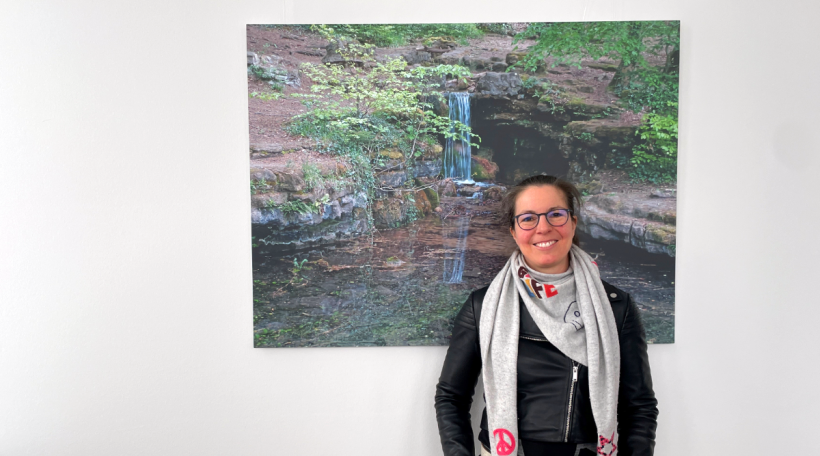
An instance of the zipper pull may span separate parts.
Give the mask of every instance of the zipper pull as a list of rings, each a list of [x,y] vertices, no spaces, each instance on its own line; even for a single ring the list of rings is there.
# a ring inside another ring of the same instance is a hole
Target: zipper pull
[[[577,382],[578,378],[578,364],[574,362],[573,363],[573,382]]]

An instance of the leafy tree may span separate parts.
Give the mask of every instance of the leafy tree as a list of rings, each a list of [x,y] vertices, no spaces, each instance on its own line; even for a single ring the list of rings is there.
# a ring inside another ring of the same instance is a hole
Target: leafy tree
[[[554,64],[563,63],[578,65],[582,58],[598,59],[603,57],[620,61],[613,83],[613,88],[628,108],[638,112],[644,105],[654,111],[669,112],[669,102],[677,102],[678,85],[679,21],[633,21],[624,22],[531,23],[526,30],[515,37],[514,44],[529,38],[537,39],[536,44],[529,48],[527,54],[518,64],[528,71],[534,71],[546,56],[554,57]],[[665,58],[663,66],[651,65],[646,56],[658,56]]]
[[[657,183],[664,182],[676,181],[678,124],[676,115],[663,115],[652,112],[645,115],[643,119],[643,123],[636,133],[643,141],[633,148],[633,154],[630,160],[632,167],[630,175],[633,179],[646,180]]]

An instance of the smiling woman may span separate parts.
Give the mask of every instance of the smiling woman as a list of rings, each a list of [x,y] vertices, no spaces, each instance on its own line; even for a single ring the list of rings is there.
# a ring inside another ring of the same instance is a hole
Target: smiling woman
[[[564,191],[552,185],[534,185],[525,187],[510,199],[513,213],[510,231],[528,266],[536,271],[547,274],[556,274],[566,272],[569,266],[569,253],[576,231],[577,219]]]
[[[458,315],[436,394],[437,419],[445,455],[475,455],[469,412],[475,385],[482,372],[486,405],[479,435],[483,455],[511,455],[521,446],[527,456],[595,455],[653,455],[658,412],[647,357],[645,336],[637,308],[629,294],[601,280],[596,263],[577,245],[576,228],[581,195],[572,184],[552,176],[539,175],[525,179],[508,192],[502,204],[502,213],[518,248],[489,286],[472,292]]]

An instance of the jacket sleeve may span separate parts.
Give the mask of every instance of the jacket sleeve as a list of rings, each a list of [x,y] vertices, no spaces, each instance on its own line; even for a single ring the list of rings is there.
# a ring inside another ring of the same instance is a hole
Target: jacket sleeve
[[[481,367],[481,361],[478,336],[473,305],[474,293],[471,293],[455,320],[453,333],[440,378],[436,388],[435,403],[437,420],[444,456],[475,456],[474,439],[470,415],[471,403]]]
[[[631,297],[627,295],[627,307],[620,336],[621,364],[621,378],[619,392],[618,417],[620,438],[618,452],[619,456],[652,456],[654,451],[658,412],[656,399],[653,388],[644,330],[637,307]]]

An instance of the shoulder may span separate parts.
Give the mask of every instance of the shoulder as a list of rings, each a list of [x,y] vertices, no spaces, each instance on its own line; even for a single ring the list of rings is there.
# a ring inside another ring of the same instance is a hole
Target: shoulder
[[[477,330],[480,319],[480,314],[484,297],[489,286],[485,286],[470,293],[461,309],[455,319],[455,324],[470,329]]]
[[[603,280],[602,281],[603,285],[611,306],[618,330],[620,332],[623,326],[625,320],[632,306],[632,299],[630,294],[615,286]]]
[[[475,290],[469,295],[469,296],[465,305],[465,311],[468,306],[471,312],[474,319],[474,323],[477,328],[480,320],[481,312],[484,298],[488,290],[489,286],[488,285]]]

